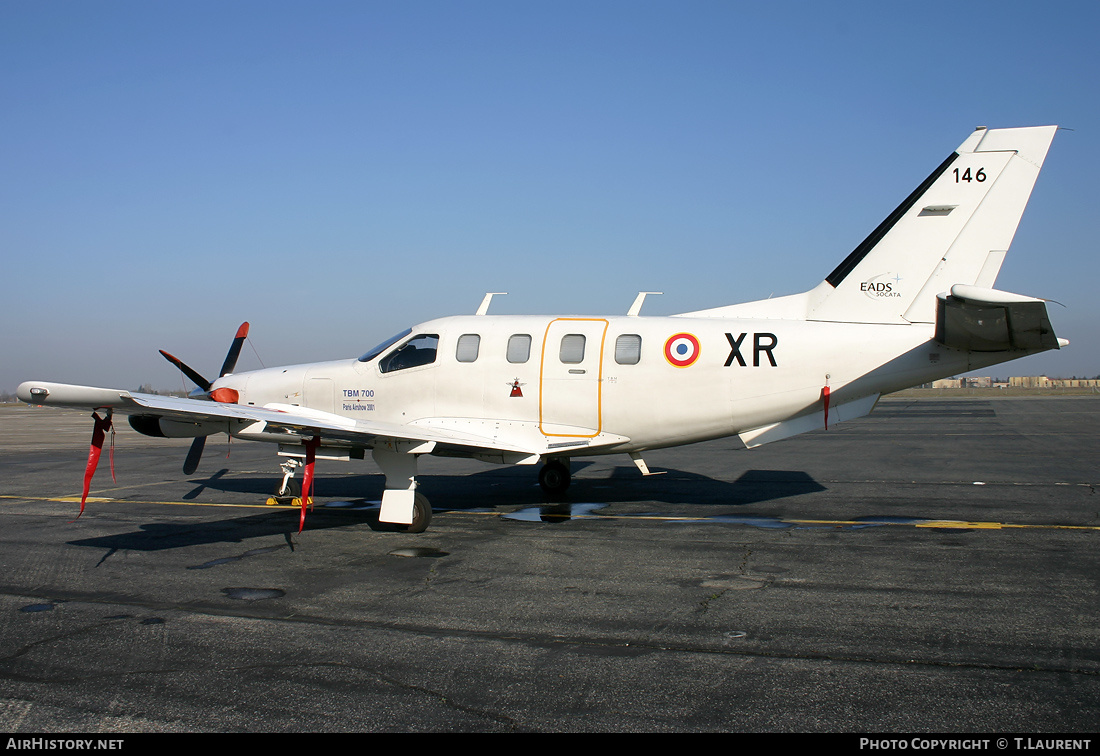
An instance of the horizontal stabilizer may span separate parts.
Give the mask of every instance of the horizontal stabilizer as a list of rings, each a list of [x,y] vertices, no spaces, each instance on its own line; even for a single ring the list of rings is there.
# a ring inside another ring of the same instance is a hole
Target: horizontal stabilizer
[[[1059,348],[1059,342],[1049,321],[1044,300],[974,286],[954,285],[949,293],[941,293],[937,299],[936,340],[948,347],[973,352],[1027,351],[1034,352]]]
[[[827,427],[824,408],[819,411],[742,432],[738,435],[747,448],[754,448],[761,445],[788,438],[803,433]],[[829,422],[834,423],[863,417],[871,412],[880,397],[878,393],[837,405],[829,409]]]

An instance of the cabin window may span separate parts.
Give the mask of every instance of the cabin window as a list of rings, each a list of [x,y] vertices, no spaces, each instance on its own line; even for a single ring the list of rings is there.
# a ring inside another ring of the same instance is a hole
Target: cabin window
[[[430,364],[435,362],[439,339],[438,334],[418,334],[403,345],[380,361],[379,368],[382,373],[387,373]]]
[[[641,336],[636,334],[624,334],[617,337],[615,348],[615,357],[616,363],[623,365],[631,365],[638,364],[640,360],[641,350]]]
[[[527,334],[515,334],[510,337],[507,346],[507,361],[510,363],[525,363],[529,360],[532,341],[532,337]]]
[[[559,353],[560,361],[566,364],[578,364],[583,361],[585,352],[585,336],[582,334],[566,334],[561,341]]]
[[[479,351],[480,337],[478,334],[465,334],[460,336],[457,343],[456,356],[457,361],[461,363],[471,363],[477,360]]]

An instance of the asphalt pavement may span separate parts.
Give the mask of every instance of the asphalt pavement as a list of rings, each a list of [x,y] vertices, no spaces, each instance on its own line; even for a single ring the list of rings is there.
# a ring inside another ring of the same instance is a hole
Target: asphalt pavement
[[[92,420],[76,412],[9,406],[0,408],[0,726],[3,732],[778,732],[1093,733],[1100,727],[1100,499],[1096,493],[1100,397],[884,401],[866,418],[753,450],[718,441],[646,454],[653,476],[643,478],[625,455],[578,459],[566,502],[545,501],[533,467],[499,467],[461,460],[424,458],[419,481],[435,510],[430,531],[412,536],[377,523],[382,480],[372,462],[318,462],[317,502],[299,535],[297,509],[265,504],[280,476],[273,447],[212,438],[196,474],[180,471],[189,441],[147,439],[122,426],[115,440],[115,482],[105,450],[85,513],[76,518]]]

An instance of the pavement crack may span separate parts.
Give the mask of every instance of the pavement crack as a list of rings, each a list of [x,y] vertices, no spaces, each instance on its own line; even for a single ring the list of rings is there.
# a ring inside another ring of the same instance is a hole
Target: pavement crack
[[[81,627],[70,632],[56,634],[33,641],[15,649],[11,652],[0,657],[0,663],[14,662],[25,656],[40,647],[49,646],[57,642],[76,638],[88,634],[112,623],[109,621],[90,624]],[[29,676],[15,675],[8,673],[0,673],[6,679],[13,679],[25,681],[36,681],[43,678]]]
[[[730,589],[723,589],[706,597],[699,603],[700,609],[700,613],[704,614],[709,611],[711,603],[717,600],[726,594]]]
[[[418,693],[432,697],[448,709],[479,717],[505,726],[513,730],[520,730],[520,724],[512,718],[505,715],[492,712],[480,707],[461,703],[446,693],[442,691],[406,682],[372,669],[372,674],[379,680],[402,690]]]

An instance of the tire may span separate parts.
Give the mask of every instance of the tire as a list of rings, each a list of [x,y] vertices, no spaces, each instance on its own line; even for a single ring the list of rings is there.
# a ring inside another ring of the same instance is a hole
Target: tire
[[[539,483],[546,494],[552,497],[561,497],[569,487],[571,480],[570,472],[567,466],[559,461],[553,460],[544,464],[539,473]]]
[[[432,518],[432,509],[429,500],[425,496],[417,491],[414,498],[413,523],[402,527],[403,531],[407,533],[421,533],[427,530]]]
[[[281,478],[277,483],[275,489],[275,496],[279,498],[295,498],[301,496],[301,480],[291,477],[286,483],[285,489]]]

